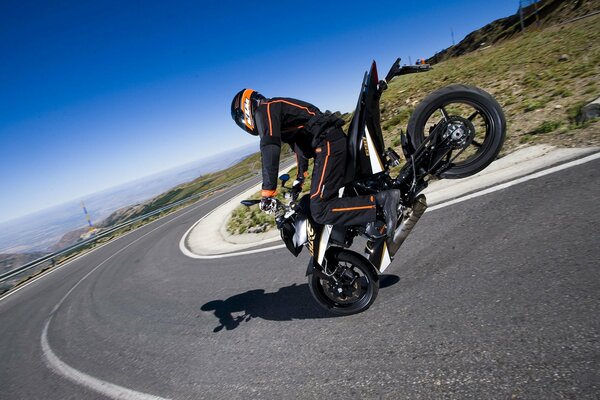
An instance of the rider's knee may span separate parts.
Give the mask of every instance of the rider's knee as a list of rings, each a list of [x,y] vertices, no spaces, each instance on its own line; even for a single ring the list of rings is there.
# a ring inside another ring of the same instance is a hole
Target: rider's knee
[[[310,208],[311,212],[311,216],[314,221],[319,224],[326,224],[325,218],[326,216],[326,211],[321,201],[311,201]]]

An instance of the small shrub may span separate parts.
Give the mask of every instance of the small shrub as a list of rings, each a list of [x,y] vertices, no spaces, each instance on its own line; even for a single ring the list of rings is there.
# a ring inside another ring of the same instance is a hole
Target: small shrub
[[[382,126],[384,130],[388,130],[398,125],[407,123],[410,116],[413,111],[413,108],[405,107],[401,107],[398,114],[395,115],[388,120],[384,122]]]
[[[567,115],[568,119],[571,124],[577,124],[576,120],[578,115],[581,113],[581,109],[588,103],[585,101],[580,101],[570,106],[567,110]]]
[[[530,88],[538,88],[542,87],[541,77],[538,73],[529,72],[524,76],[522,80],[522,84]]]
[[[589,72],[588,72],[590,68],[587,64],[579,63],[580,64],[575,63],[577,64],[572,65],[570,69],[570,76],[574,78],[576,77],[580,77],[589,76]],[[593,75],[593,73],[595,71],[591,71]]]
[[[571,123],[569,126],[570,129],[581,129],[586,128],[592,124],[593,123],[597,122],[600,118],[593,118],[581,123]]]
[[[555,130],[560,127],[562,123],[559,121],[545,121],[529,133],[531,134],[542,134],[551,132]]]
[[[502,103],[505,107],[516,103],[517,101],[515,96],[510,95],[505,98]]]
[[[536,100],[531,100],[527,101],[524,105],[523,111],[526,112],[530,112],[539,109],[544,108],[548,100],[544,99],[538,99]]]
[[[552,92],[552,96],[555,97],[563,97],[563,98],[572,96],[573,94],[573,92],[566,88],[562,87],[558,87]]]
[[[534,142],[536,138],[534,135],[529,135],[527,134],[519,137],[519,141],[521,144]]]

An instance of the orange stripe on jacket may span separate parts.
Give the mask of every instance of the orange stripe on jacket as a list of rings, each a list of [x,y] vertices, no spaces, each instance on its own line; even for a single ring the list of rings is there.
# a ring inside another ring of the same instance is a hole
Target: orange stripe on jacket
[[[272,123],[270,113],[270,104],[283,102],[284,103],[300,108],[305,110],[311,115],[316,115],[315,112],[311,112],[308,108],[288,101],[282,100],[277,100],[266,103],[269,123],[269,128],[270,136],[272,136]]]
[[[304,125],[300,125],[300,126],[288,128],[282,130],[282,132],[289,132],[304,128]]]
[[[349,211],[355,210],[359,210],[375,208],[375,205],[366,205],[368,206],[363,206],[344,208],[339,208],[333,209],[330,211],[334,212]]]
[[[325,160],[324,166],[322,172],[322,173],[318,187],[318,191],[313,194],[312,194],[310,198],[313,198],[317,196],[321,191],[325,173],[327,166],[328,160],[330,153],[330,143],[331,142],[327,141],[327,154]],[[322,194],[321,192],[321,196],[322,198]]]
[[[270,103],[267,103],[267,109],[269,124],[269,128],[270,136],[272,136],[272,122],[270,112]]]

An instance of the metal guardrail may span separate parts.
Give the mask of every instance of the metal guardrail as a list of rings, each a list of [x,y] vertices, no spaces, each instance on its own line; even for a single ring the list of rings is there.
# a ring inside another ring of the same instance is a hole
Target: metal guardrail
[[[79,248],[83,247],[100,239],[104,238],[117,231],[123,228],[131,225],[135,223],[176,207],[182,204],[237,183],[242,183],[257,176],[253,173],[251,177],[247,175],[241,178],[224,183],[218,186],[185,198],[176,202],[172,203],[123,223],[110,227],[106,230],[85,240],[30,262],[10,271],[0,274],[0,284],[26,271],[34,268],[46,262],[51,262],[57,258]]]

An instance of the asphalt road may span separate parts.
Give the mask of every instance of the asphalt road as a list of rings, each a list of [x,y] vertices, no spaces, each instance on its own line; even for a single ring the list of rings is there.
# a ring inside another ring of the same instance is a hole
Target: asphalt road
[[[0,301],[0,399],[110,399],[91,387],[99,385],[114,396],[124,389],[172,399],[293,398],[410,398],[579,399],[600,397],[600,212],[600,159],[588,163],[425,214],[385,274],[378,299],[367,312],[348,317],[334,317],[319,309],[310,297],[304,275],[307,258],[306,250],[296,260],[285,249],[219,260],[193,260],[180,253],[179,242],[186,229],[230,194],[198,203],[125,236],[73,262]],[[125,393],[121,398],[136,398],[137,393]]]

